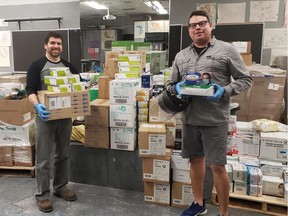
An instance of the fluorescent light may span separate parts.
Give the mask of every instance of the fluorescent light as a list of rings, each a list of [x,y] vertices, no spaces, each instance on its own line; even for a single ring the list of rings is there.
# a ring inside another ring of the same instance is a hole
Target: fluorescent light
[[[161,3],[158,1],[153,1],[153,4],[158,8],[157,13],[162,14],[168,14],[167,10],[165,10]]]
[[[99,10],[103,9],[107,9],[107,7],[98,3],[94,1],[86,1],[82,2],[79,2],[82,4],[86,6],[88,6],[95,9]]]
[[[164,9],[162,5],[159,1],[144,1],[144,2],[146,5],[154,10],[159,14],[168,14],[167,10]]]

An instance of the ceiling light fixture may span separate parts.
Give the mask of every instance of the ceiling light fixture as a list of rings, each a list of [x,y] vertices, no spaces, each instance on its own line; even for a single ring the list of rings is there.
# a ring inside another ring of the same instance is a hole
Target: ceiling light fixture
[[[83,2],[79,2],[82,4],[89,7],[99,10],[107,9],[107,7],[98,3],[94,1],[85,1]]]
[[[158,1],[151,1],[143,0],[146,5],[151,8],[159,14],[168,14],[167,10],[165,10],[161,3]]]

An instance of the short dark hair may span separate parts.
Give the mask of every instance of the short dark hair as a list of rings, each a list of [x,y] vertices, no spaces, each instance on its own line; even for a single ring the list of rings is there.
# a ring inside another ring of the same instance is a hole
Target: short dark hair
[[[200,10],[192,12],[190,16],[189,15],[188,24],[189,26],[189,21],[192,16],[202,16],[206,17],[208,22],[210,23],[211,22],[209,16],[206,12],[202,10]]]
[[[46,35],[44,40],[45,44],[48,44],[50,38],[52,37],[56,38],[60,38],[62,41],[63,43],[63,39],[61,34],[56,32],[48,32],[50,33],[46,33],[48,34]]]

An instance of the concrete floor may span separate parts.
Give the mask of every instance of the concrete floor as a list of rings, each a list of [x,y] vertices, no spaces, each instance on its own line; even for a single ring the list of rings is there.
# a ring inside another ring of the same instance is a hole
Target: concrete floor
[[[43,213],[38,210],[34,197],[34,193],[36,188],[34,178],[4,177],[0,177],[0,216],[39,216],[43,215],[64,216],[78,216],[82,215],[87,216],[110,216],[114,215],[121,216],[179,216],[184,209],[143,203],[143,192],[133,191],[83,184],[69,182],[69,188],[74,189],[78,196],[77,202],[68,202],[50,195],[53,203],[54,210],[50,213]],[[229,209],[230,215],[235,216],[260,216],[265,214],[254,213],[233,209]],[[216,216],[218,212],[217,206],[207,204],[208,211],[207,216]]]

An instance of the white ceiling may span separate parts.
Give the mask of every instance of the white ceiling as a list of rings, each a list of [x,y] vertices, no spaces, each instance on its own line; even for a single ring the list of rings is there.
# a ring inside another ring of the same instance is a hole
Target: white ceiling
[[[109,7],[110,14],[116,16],[128,16],[147,15],[156,15],[157,13],[150,8],[145,4],[144,4],[143,0],[94,0],[101,4],[105,5]],[[107,14],[107,10],[96,10],[80,4],[80,15],[82,19],[91,18],[92,15],[94,17],[106,15]],[[159,0],[159,1],[168,12],[169,12],[169,0]],[[84,1],[86,0],[80,0],[80,2]]]

